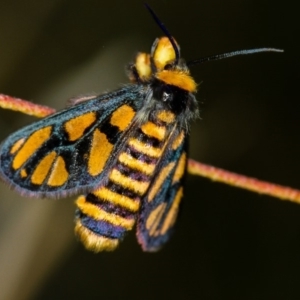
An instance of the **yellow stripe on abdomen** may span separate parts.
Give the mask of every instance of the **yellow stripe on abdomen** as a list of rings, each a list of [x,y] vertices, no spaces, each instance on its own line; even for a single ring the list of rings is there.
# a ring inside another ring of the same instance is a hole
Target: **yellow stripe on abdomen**
[[[143,196],[147,190],[149,186],[149,182],[139,181],[132,179],[131,178],[127,176],[122,174],[122,173],[115,169],[113,169],[109,177],[110,180],[115,183],[138,194],[138,195]]]
[[[116,249],[119,244],[119,240],[117,239],[112,239],[107,237],[101,236],[98,235],[93,232],[81,224],[81,222],[79,218],[76,222],[75,227],[75,233],[79,238],[87,249],[97,253],[103,251],[112,251]]]
[[[151,137],[155,138],[160,141],[164,140],[166,133],[166,127],[157,125],[152,122],[149,121],[149,122],[144,123],[141,127],[142,132],[148,136]]]
[[[102,187],[92,193],[99,198],[105,201],[107,201],[115,205],[117,205],[129,210],[133,212],[137,212],[139,210],[140,206],[140,202],[138,201],[112,191],[106,187]]]
[[[127,230],[131,230],[135,222],[135,219],[129,218],[124,218],[116,214],[107,212],[94,204],[87,202],[85,196],[81,196],[76,200],[76,204],[79,209],[85,214],[91,217],[96,220],[102,220],[110,223],[116,226],[121,226]]]
[[[163,149],[154,147],[146,143],[142,142],[135,138],[131,138],[128,144],[134,148],[137,151],[150,157],[157,158],[161,157],[162,153],[162,150]]]
[[[149,164],[142,161],[138,159],[134,158],[128,154],[124,152],[120,154],[119,158],[119,162],[120,162],[124,165],[132,169],[132,170],[139,171],[144,174],[148,175],[152,175],[155,169],[156,165],[154,164]]]

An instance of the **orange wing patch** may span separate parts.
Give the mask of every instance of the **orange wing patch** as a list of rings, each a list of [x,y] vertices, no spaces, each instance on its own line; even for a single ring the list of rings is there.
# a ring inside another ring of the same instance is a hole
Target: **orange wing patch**
[[[90,112],[83,115],[81,115],[72,119],[68,121],[64,124],[64,128],[68,135],[69,140],[71,141],[75,141],[82,137],[84,133],[84,131],[96,121],[96,113],[94,112]]]
[[[34,184],[41,185],[44,181],[48,174],[57,155],[55,151],[52,151],[43,158],[39,163],[33,173],[31,178],[31,182]]]
[[[120,107],[114,112],[113,113],[111,117],[110,124],[118,127],[120,130],[121,131],[125,130],[131,122],[134,116],[135,116],[135,112],[131,106],[127,105],[124,105]]]
[[[107,139],[106,135],[98,130],[100,129],[95,129],[93,136],[88,162],[88,171],[91,176],[95,176],[99,175],[102,171],[110,155],[113,148],[113,146]]]
[[[162,203],[160,203],[150,214],[147,219],[146,224],[146,228],[149,232],[149,235],[152,236],[156,236],[160,233],[157,230],[158,227],[161,219],[166,209],[167,204],[164,202]]]
[[[179,205],[181,200],[183,196],[183,189],[184,188],[180,187],[175,196],[174,201],[172,204],[172,205],[166,216],[162,226],[160,230],[159,234],[164,235],[175,223],[178,213],[179,209]]]
[[[148,197],[148,202],[151,202],[159,191],[164,182],[167,177],[171,172],[173,169],[175,165],[175,162],[171,162],[162,169],[159,174],[150,190]]]
[[[16,142],[15,143],[11,148],[10,152],[11,154],[15,154],[20,148],[23,144],[25,140],[25,138],[22,138],[20,139]]]
[[[64,160],[60,155],[56,160],[54,164],[53,163],[53,168],[50,176],[48,180],[47,184],[51,186],[60,186],[64,184],[67,181],[69,173],[68,172],[66,169],[66,165]]]
[[[173,184],[177,182],[181,179],[185,172],[186,162],[187,157],[185,151],[180,157],[180,158],[175,171],[172,182]]]
[[[52,128],[51,126],[47,126],[34,132],[23,145],[18,152],[13,160],[12,165],[12,167],[16,170],[20,168],[28,159],[31,155],[33,155],[36,151],[45,141],[49,139],[51,134]],[[16,144],[16,142],[13,147],[13,149]]]
[[[172,145],[172,149],[175,150],[181,145],[185,136],[183,131],[182,130],[178,136],[177,136]]]
[[[183,188],[181,187],[177,192],[175,196],[174,200],[163,221],[163,217],[166,212],[167,207],[167,203],[165,202],[159,204],[149,215],[146,222],[146,228],[148,231],[150,236],[155,237],[159,236],[160,235],[164,235],[175,223],[178,213],[179,209],[179,205],[183,195]],[[161,228],[159,228],[161,224],[162,224]]]
[[[20,172],[20,176],[23,178],[26,178],[28,175],[26,169],[22,169]]]

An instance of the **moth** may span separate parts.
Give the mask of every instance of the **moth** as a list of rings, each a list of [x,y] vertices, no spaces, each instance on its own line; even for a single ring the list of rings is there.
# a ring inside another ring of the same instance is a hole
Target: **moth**
[[[138,53],[135,60],[128,68],[128,74],[131,82],[118,90],[95,97],[76,98],[70,107],[34,123],[10,135],[2,144],[0,150],[0,177],[12,188],[24,196],[40,198],[60,198],[81,194],[76,201],[75,232],[86,248],[95,252],[114,250],[129,230],[136,224],[138,241],[144,251],[156,251],[167,242],[173,231],[183,194],[183,184],[186,171],[189,124],[199,116],[197,101],[195,95],[198,86],[190,73],[189,67],[199,63],[238,55],[269,51],[281,51],[273,48],[264,48],[236,51],[208,57],[186,63],[180,56],[180,47],[149,6],[145,6],[166,36],[155,40],[150,53]]]

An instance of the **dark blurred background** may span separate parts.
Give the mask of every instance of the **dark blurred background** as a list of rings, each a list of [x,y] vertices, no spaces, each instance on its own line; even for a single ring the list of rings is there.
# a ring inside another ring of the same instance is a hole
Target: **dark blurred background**
[[[118,250],[112,253],[95,254],[85,251],[73,235],[73,199],[53,200],[25,199],[10,191],[3,183],[0,188],[0,299],[198,299],[300,299],[300,206],[224,185],[203,178],[187,175],[184,203],[175,235],[163,250],[154,254],[143,253],[136,241],[134,232],[130,233]],[[157,13],[181,46],[183,56],[188,60],[233,50],[260,47],[277,47],[285,50],[284,54],[268,53],[233,58],[194,67],[191,72],[200,86],[197,98],[201,109],[201,118],[191,127],[190,156],[200,161],[250,176],[300,189],[299,84],[300,80],[299,45],[299,11],[295,1],[244,0],[160,1],[148,0],[149,4]],[[138,50],[149,52],[152,42],[163,34],[143,6],[143,1],[87,1],[69,0],[37,1],[1,0],[0,5],[0,92],[57,108],[63,108],[69,98],[82,94],[100,93],[117,88],[128,81],[124,72],[126,64],[133,59]],[[2,141],[9,133],[34,120],[18,113],[0,110],[0,137]]]

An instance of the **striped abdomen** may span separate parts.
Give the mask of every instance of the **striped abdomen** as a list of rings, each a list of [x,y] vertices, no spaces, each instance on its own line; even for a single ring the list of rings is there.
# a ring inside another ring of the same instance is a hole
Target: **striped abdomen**
[[[105,250],[114,250],[127,231],[132,229],[141,205],[141,200],[147,192],[153,176],[157,163],[161,156],[167,143],[171,125],[175,119],[170,118],[171,113],[164,111],[160,111],[149,121],[143,123],[127,141],[125,146],[119,154],[115,164],[111,169],[105,184],[98,189],[85,196],[80,196],[76,202],[78,209],[76,215],[76,222],[75,231],[84,244],[86,248],[97,252]],[[165,117],[169,116],[169,120]]]

